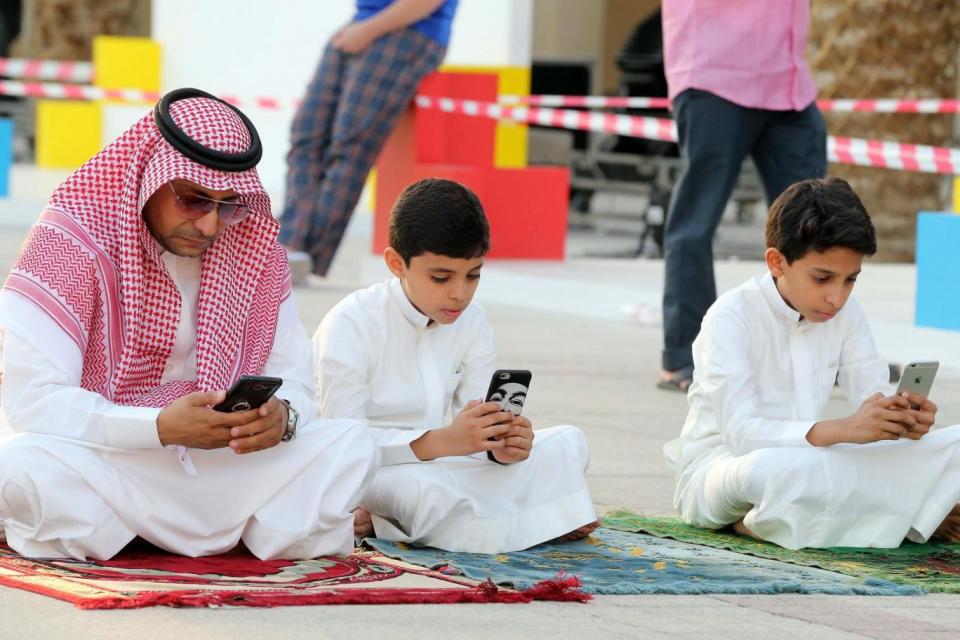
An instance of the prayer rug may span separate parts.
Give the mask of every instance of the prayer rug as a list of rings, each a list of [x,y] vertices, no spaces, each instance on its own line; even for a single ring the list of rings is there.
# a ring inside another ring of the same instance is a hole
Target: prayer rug
[[[740,536],[729,530],[714,531],[696,528],[685,524],[677,518],[645,517],[626,512],[608,514],[604,519],[604,526],[625,531],[640,532],[659,537],[807,567],[816,567],[854,577],[885,580],[907,586],[918,587],[929,592],[960,593],[960,545],[941,543],[916,544],[906,540],[898,549],[844,548],[789,550],[773,544]]]
[[[26,559],[0,543],[0,585],[23,589],[70,602],[82,609],[121,609],[151,606],[194,607],[236,606],[267,607],[290,605],[351,604],[472,603],[521,603],[533,600],[584,601],[591,597],[579,591],[577,579],[571,577],[541,582],[524,591],[500,587],[489,581],[477,581],[422,568],[369,551],[361,551],[346,557],[326,557],[305,561],[260,561],[244,551],[199,559],[177,556],[149,547],[144,550],[129,547],[112,560],[99,562],[56,559]]]
[[[922,593],[921,589],[870,577],[857,577],[813,567],[800,566],[654,536],[602,527],[584,541],[541,544],[528,550],[495,555],[448,552],[436,549],[370,539],[364,542],[386,555],[448,574],[459,574],[475,580],[489,579],[498,584],[521,590],[560,573],[579,576],[582,590],[591,594],[758,594],[791,593],[858,595],[914,595]]]

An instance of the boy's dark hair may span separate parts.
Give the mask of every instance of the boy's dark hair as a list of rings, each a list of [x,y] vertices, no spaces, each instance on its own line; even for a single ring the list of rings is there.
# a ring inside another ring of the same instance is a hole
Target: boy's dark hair
[[[875,230],[870,217],[860,199],[846,181],[840,178],[830,177],[823,179],[808,179],[791,185],[772,204],[766,226],[766,245],[779,250],[790,264],[811,251],[822,252],[833,247],[846,247],[863,255],[872,256],[877,250]]]
[[[413,258],[428,252],[449,257],[468,259],[485,255],[489,249],[489,227],[482,205],[477,197],[470,189],[455,181],[439,178],[426,178],[410,185],[399,195],[392,208],[388,232],[388,244],[400,254],[406,264]]]

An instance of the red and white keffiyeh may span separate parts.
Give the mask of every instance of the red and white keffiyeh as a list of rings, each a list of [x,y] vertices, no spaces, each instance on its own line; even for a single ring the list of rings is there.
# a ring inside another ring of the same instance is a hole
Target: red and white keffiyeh
[[[285,252],[276,240],[279,225],[271,216],[269,199],[254,168],[243,172],[223,172],[196,163],[175,150],[162,136],[150,113],[89,161],[57,188],[32,231],[4,288],[26,298],[53,319],[84,353],[81,386],[121,405],[161,407],[190,392],[228,388],[241,374],[259,374],[271,353],[280,303],[290,295],[290,278]],[[151,194],[174,179],[186,179],[212,190],[234,190],[250,208],[252,213],[236,226],[228,227],[204,255],[197,313],[197,379],[160,384],[164,368],[174,345],[181,309],[180,295],[140,214]],[[250,133],[240,118],[226,105],[200,96],[171,103],[170,113],[179,128],[197,142],[220,151],[239,154],[250,146]]]

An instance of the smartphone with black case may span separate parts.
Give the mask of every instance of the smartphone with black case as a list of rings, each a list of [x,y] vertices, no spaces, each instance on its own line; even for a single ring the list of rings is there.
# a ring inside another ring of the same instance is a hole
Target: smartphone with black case
[[[511,411],[516,417],[521,414],[526,399],[532,376],[531,372],[527,370],[498,370],[493,373],[485,401],[498,403],[503,411]]]
[[[266,376],[241,376],[227,393],[224,401],[214,406],[215,410],[222,412],[238,412],[258,408],[268,401],[283,384],[283,380],[279,378]]]
[[[531,372],[527,370],[498,370],[493,373],[486,397],[484,402],[496,402],[503,411],[510,411],[516,416],[520,415],[525,403],[532,376]],[[487,451],[487,458],[494,463],[501,464],[493,455],[492,451]]]

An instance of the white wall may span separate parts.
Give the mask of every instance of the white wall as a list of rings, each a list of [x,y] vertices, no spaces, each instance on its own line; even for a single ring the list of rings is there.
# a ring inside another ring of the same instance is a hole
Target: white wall
[[[313,73],[327,40],[343,24],[349,21],[355,9],[351,0],[153,0],[152,35],[163,47],[163,90],[192,86],[215,94],[226,93],[241,96],[271,96],[289,102],[301,95]],[[530,60],[532,0],[460,0],[446,62],[450,64],[495,65],[528,65]],[[265,187],[275,195],[282,191],[289,127],[293,114],[292,108],[275,111],[244,108],[257,127],[264,144],[264,158],[259,168]]]

